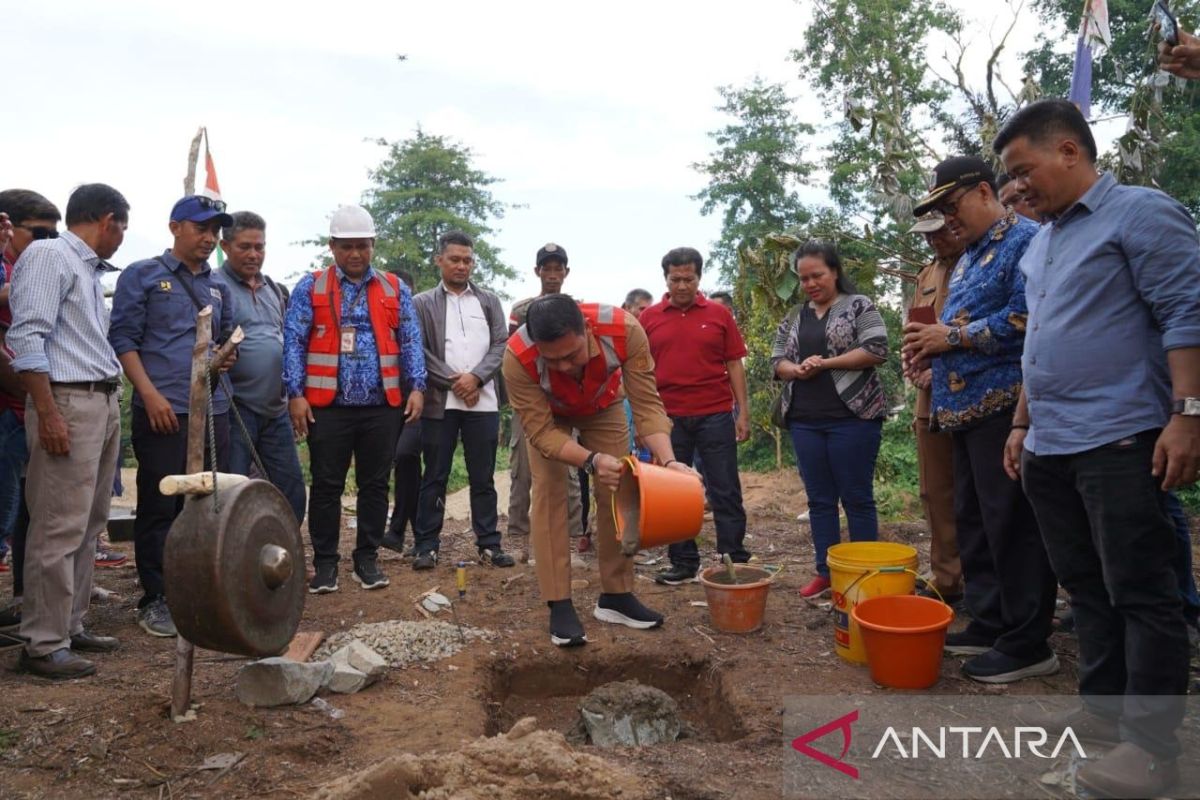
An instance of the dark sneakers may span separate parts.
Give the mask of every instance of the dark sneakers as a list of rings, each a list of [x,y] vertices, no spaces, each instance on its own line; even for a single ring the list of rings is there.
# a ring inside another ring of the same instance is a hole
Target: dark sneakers
[[[1097,762],[1089,761],[1076,772],[1076,783],[1096,797],[1140,798],[1163,797],[1179,780],[1179,769],[1174,759],[1159,759],[1135,744],[1123,741]]]
[[[120,648],[119,640],[114,637],[96,635],[85,630],[70,636],[70,650],[75,651],[106,652],[115,652]]]
[[[1051,651],[1048,656],[1040,655],[1023,658],[1017,658],[992,649],[965,662],[962,667],[963,674],[967,677],[980,682],[997,684],[1010,683],[1027,678],[1051,675],[1059,671],[1059,662],[1056,655]]]
[[[366,590],[370,590],[382,588],[389,585],[389,580],[380,570],[375,561],[358,563],[354,568],[354,579]]]
[[[431,570],[436,567],[438,559],[438,552],[432,550],[416,554],[413,561],[412,567],[414,571]]]
[[[319,564],[315,566],[315,573],[313,577],[310,581],[308,591],[313,594],[320,594],[336,592],[338,589],[337,572],[337,568],[336,564]]]
[[[604,622],[624,625],[636,629],[648,629],[662,626],[664,619],[662,615],[647,608],[631,593],[610,594],[602,593],[599,597],[593,615],[597,619]]]
[[[662,585],[679,585],[692,582],[697,582],[697,569],[676,565],[670,567],[660,571],[654,577],[655,583]]]
[[[557,601],[548,601],[547,605],[550,610],[550,638],[553,645],[561,647],[568,647],[581,646],[589,641],[570,599]]]
[[[388,532],[382,538],[379,545],[402,555],[404,554],[404,540],[403,535],[398,535]]]
[[[478,549],[479,561],[482,563],[490,563],[492,566],[504,568],[515,566],[515,561],[512,556],[506,553],[498,546],[483,548]]]
[[[61,648],[43,656],[30,656],[26,650],[22,649],[18,661],[18,668],[27,673],[54,680],[68,680],[92,675],[97,671],[94,663],[73,654],[69,648]]]
[[[167,604],[163,597],[157,597],[138,611],[137,617],[140,627],[148,633],[156,637],[169,638],[177,635],[177,631]]]
[[[953,655],[980,655],[991,651],[996,638],[972,632],[969,627],[965,630],[960,632],[947,634],[944,647],[944,652]]]

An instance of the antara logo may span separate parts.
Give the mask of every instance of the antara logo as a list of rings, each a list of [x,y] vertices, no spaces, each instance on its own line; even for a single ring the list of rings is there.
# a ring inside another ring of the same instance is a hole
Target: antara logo
[[[1043,759],[1056,759],[1068,746],[1081,758],[1086,759],[1087,755],[1072,728],[1065,728],[1050,751],[1044,750],[1052,739],[1043,727],[1017,726],[1007,738],[998,727],[966,726],[944,726],[936,728],[933,734],[918,726],[902,734],[894,726],[888,726],[869,757],[874,760],[886,755],[904,759],[929,758],[944,759],[957,757],[978,760],[989,754],[1009,759],[1031,756]],[[793,749],[854,779],[860,779],[859,769],[844,760],[852,743],[852,725],[859,720],[859,712],[855,710],[794,739],[791,744]],[[837,758],[812,747],[811,743],[835,731],[842,731],[842,751]],[[980,736],[972,742],[972,735]]]

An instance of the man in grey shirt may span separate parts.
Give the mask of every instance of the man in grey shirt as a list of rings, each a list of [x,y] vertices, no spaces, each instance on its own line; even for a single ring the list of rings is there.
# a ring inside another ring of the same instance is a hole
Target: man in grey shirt
[[[235,473],[248,475],[253,462],[252,447],[261,460],[262,477],[272,482],[288,500],[299,524],[305,517],[306,493],[282,381],[284,299],[279,287],[261,270],[265,259],[265,220],[249,210],[232,213],[232,225],[223,228],[220,246],[227,259],[221,270],[233,296],[233,324],[242,328],[246,338],[239,347],[239,359],[228,373],[233,387],[233,406],[245,427],[244,433],[236,422],[230,436],[230,470]]]

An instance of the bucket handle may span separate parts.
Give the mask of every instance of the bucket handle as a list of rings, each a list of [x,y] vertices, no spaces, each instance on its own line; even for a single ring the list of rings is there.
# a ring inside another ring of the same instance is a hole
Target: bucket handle
[[[929,579],[925,578],[910,568],[899,566],[886,566],[873,569],[862,573],[841,593],[846,596],[860,581],[869,580],[882,574],[897,574],[906,573],[911,574],[919,581],[923,581],[938,597],[941,602],[945,604],[944,598],[936,587]],[[834,610],[831,605],[830,614]]]
[[[617,492],[612,492],[610,499],[610,503],[616,537],[618,541],[623,541],[622,535],[622,531],[618,515],[617,504]],[[624,467],[628,467],[632,472],[635,468],[637,461],[632,455],[620,459],[624,472]]]

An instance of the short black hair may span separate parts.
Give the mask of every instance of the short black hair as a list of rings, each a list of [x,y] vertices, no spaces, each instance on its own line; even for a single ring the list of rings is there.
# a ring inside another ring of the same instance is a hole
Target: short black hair
[[[722,300],[727,301],[732,305],[733,297],[729,291],[723,290],[719,290],[713,292],[708,295],[709,299],[721,301]]]
[[[238,211],[231,213],[232,223],[222,229],[222,239],[227,242],[233,240],[242,230],[257,230],[265,232],[266,224],[264,219],[259,215],[250,211]]]
[[[450,245],[459,245],[474,249],[474,241],[468,234],[460,230],[451,230],[441,235],[438,240],[437,249],[437,254],[440,255],[444,253]]]
[[[993,142],[993,150],[997,154],[1017,138],[1026,137],[1033,143],[1042,145],[1051,134],[1066,134],[1076,139],[1093,164],[1098,160],[1097,146],[1089,124],[1075,104],[1066,99],[1045,99],[1034,102],[1017,111],[1005,124]]]
[[[11,223],[18,225],[30,220],[53,220],[57,222],[61,219],[61,214],[55,205],[41,194],[30,190],[20,189],[11,189],[0,192],[0,211],[7,214]]]
[[[653,297],[649,291],[639,288],[635,288],[627,293],[623,305],[624,307],[628,307],[641,300],[649,302],[653,300]]]
[[[530,304],[526,313],[526,330],[534,342],[548,342],[556,340],[569,333],[583,334],[585,330],[584,318],[575,300],[566,294],[553,294],[540,297]]]
[[[65,222],[68,227],[80,224],[100,221],[105,215],[112,214],[116,222],[123,223],[128,221],[129,204],[123,195],[113,187],[100,183],[81,185],[74,190],[68,199]]]
[[[696,276],[702,275],[703,258],[697,249],[689,247],[678,247],[669,251],[662,259],[662,267],[664,278],[668,275],[670,266],[684,266],[690,264],[694,265]]]
[[[415,291],[415,284],[413,276],[408,270],[403,269],[399,269],[394,272],[409,288],[410,292]]]
[[[841,294],[849,295],[857,292],[856,288],[844,269],[836,245],[830,241],[812,239],[805,243],[797,252],[795,259],[795,266],[798,272],[798,261],[807,256],[814,256],[820,258],[828,268],[836,272],[835,286]]]

